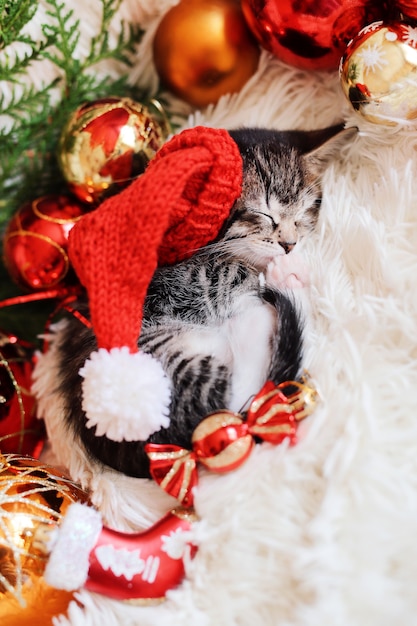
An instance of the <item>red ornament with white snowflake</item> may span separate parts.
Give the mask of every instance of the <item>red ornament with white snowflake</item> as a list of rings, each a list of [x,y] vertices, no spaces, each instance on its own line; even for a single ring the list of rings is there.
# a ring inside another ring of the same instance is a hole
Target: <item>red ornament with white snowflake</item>
[[[401,21],[387,23],[379,21],[366,26],[349,44],[340,64],[340,76],[343,91],[355,110],[369,121],[380,124],[393,125],[414,120],[417,116],[417,26]]]

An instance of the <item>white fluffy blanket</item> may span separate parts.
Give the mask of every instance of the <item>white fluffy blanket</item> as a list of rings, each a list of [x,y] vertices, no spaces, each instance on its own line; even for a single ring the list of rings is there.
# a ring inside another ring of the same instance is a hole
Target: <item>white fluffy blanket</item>
[[[149,626],[159,624],[166,626],[278,626],[415,626],[417,618],[417,181],[417,127],[380,127],[359,117],[345,100],[336,73],[306,73],[290,68],[263,51],[258,71],[238,95],[224,97],[214,106],[195,112],[171,97],[172,107],[185,128],[199,124],[228,128],[244,125],[263,125],[279,128],[318,128],[341,120],[359,126],[360,133],[325,175],[323,204],[318,230],[302,249],[310,269],[310,322],[304,363],[318,385],[321,400],[314,414],[303,423],[299,443],[291,448],[259,445],[242,468],[222,476],[202,474],[195,504],[200,520],[193,529],[199,551],[187,570],[187,578],[159,607],[135,607],[80,590],[67,615],[55,619],[58,626]],[[108,523],[122,529],[145,529],[173,505],[152,481],[135,480],[110,472],[97,472],[61,432],[58,398],[47,394],[41,407],[48,423],[54,462],[67,467],[74,477],[92,490],[93,500]],[[174,0],[124,0],[119,13],[125,18],[142,23],[146,30],[132,78],[155,89],[157,82],[151,55],[152,37],[159,20]],[[86,39],[98,22],[98,3],[66,0],[82,16]],[[52,353],[42,358],[37,371],[40,386],[50,390],[54,374]],[[40,67],[33,80],[46,78]]]

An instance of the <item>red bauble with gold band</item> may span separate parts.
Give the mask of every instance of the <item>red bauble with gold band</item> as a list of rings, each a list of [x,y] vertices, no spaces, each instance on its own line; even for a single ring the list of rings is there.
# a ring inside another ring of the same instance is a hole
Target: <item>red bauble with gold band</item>
[[[135,177],[143,172],[148,162],[165,141],[168,132],[167,123],[162,119],[160,103],[153,113],[145,106],[129,98],[108,97],[83,104],[75,110],[62,131],[58,151],[58,162],[70,189],[82,202],[97,205],[109,191],[117,191],[124,187]],[[161,123],[157,119],[157,113],[161,118]]]
[[[4,263],[12,279],[23,289],[32,291],[46,289],[57,286],[66,278],[70,268],[70,264],[67,252],[68,235],[75,222],[85,214],[86,210],[78,201],[66,195],[60,194],[50,194],[36,199],[23,205],[8,223],[3,240],[3,257]]]
[[[340,59],[349,40],[354,36],[367,24],[381,17],[381,5],[375,0],[303,0],[296,2],[289,0],[242,0],[242,9],[248,24],[258,41],[264,48],[289,65],[308,70],[328,70],[337,69]]]

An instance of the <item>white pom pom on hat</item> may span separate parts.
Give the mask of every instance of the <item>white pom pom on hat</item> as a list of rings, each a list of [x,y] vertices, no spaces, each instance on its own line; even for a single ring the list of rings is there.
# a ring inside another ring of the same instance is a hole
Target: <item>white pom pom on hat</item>
[[[182,131],[167,142],[149,163],[145,173],[120,193],[107,199],[95,210],[87,214],[75,224],[69,234],[68,251],[71,263],[87,291],[93,329],[97,340],[98,350],[92,353],[81,369],[83,398],[82,404],[88,427],[95,427],[96,436],[104,435],[116,441],[147,440],[151,434],[169,425],[170,383],[160,363],[151,356],[138,350],[138,341],[142,324],[143,306],[149,284],[158,265],[170,264],[186,259],[197,249],[215,239],[241,191],[242,179],[242,160],[238,147],[226,130],[200,127]]]

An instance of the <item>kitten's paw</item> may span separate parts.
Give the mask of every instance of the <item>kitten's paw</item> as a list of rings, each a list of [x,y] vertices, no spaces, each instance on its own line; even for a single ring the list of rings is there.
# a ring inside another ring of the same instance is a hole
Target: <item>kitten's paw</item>
[[[309,285],[309,275],[308,268],[300,254],[292,252],[285,255],[280,255],[274,258],[268,265],[266,271],[266,282],[272,286],[279,289],[298,289]]]

